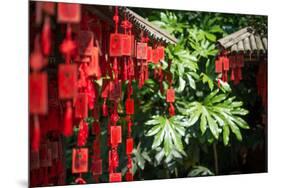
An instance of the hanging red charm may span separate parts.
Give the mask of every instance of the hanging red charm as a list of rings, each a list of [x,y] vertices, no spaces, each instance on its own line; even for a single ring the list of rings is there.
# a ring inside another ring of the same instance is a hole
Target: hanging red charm
[[[81,11],[80,4],[70,3],[58,3],[57,9],[58,13],[58,15],[57,19],[59,23],[79,23],[81,19]]]
[[[43,27],[41,36],[42,44],[42,51],[44,55],[48,56],[50,54],[51,48],[51,30],[50,19],[49,17],[45,17],[45,19]]]
[[[121,182],[122,181],[122,177],[121,173],[110,173],[109,176],[109,182]]]
[[[122,55],[122,35],[117,33],[114,33],[110,35],[110,49],[109,53],[111,57],[118,57]]]
[[[84,93],[80,93],[76,96],[75,101],[75,117],[78,118],[86,118],[88,114],[88,99],[86,94]]]
[[[30,104],[29,109],[30,107],[30,113],[35,114],[40,114],[44,115],[47,114],[48,109],[48,105],[47,86],[47,74],[45,73],[31,73],[31,74],[29,77],[29,85],[30,83],[29,90],[29,98]]]
[[[79,124],[79,128],[77,138],[77,146],[81,147],[86,145],[88,137],[88,124],[83,120],[81,120]]]
[[[68,99],[73,98],[76,96],[77,90],[77,65],[75,64],[60,64],[58,70],[59,97],[61,99]]]
[[[134,113],[134,100],[130,98],[126,100],[125,104],[126,110],[126,114],[129,115],[133,115]]]
[[[167,102],[174,102],[175,100],[175,92],[173,88],[171,88],[167,90],[166,99]]]
[[[121,126],[112,126],[110,132],[110,137],[111,145],[116,146],[122,142],[122,137]]]
[[[72,152],[72,173],[84,173],[88,172],[88,149],[86,148],[80,148],[76,149],[73,149]]]

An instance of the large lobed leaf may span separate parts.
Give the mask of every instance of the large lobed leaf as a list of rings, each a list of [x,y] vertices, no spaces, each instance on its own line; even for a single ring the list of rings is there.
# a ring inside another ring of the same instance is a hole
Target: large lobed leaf
[[[230,130],[240,142],[242,139],[242,135],[240,129],[249,129],[248,123],[243,119],[239,116],[244,116],[249,113],[246,109],[242,108],[243,103],[239,101],[234,101],[236,97],[228,97],[225,93],[220,94],[218,89],[209,94],[202,102],[195,101],[190,103],[186,106],[186,110],[182,110],[181,112],[186,115],[188,119],[188,123],[190,126],[195,124],[198,122],[202,134],[203,136],[208,128],[212,134],[214,138],[218,140],[221,133],[222,135],[224,145],[227,145],[229,142]]]
[[[164,151],[161,150],[157,155],[158,157],[162,156],[163,158],[162,154],[163,154],[167,157],[171,154],[173,154],[175,158],[176,157],[181,157],[181,155],[185,155],[184,149],[182,141],[182,137],[185,136],[185,129],[186,129],[185,125],[182,121],[183,117],[181,116],[174,116],[170,118],[169,118],[162,116],[158,115],[156,116],[152,116],[152,119],[147,121],[145,124],[149,126],[149,130],[146,132],[146,136],[152,136],[154,137],[152,145],[152,149],[157,150],[162,144],[164,147]]]

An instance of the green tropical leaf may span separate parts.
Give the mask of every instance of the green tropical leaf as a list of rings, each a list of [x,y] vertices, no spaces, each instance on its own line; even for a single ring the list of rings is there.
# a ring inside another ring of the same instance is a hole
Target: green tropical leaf
[[[164,153],[166,157],[169,156],[174,149],[178,151],[179,153],[184,154],[184,147],[182,142],[182,138],[186,135],[185,134],[186,127],[183,121],[183,116],[174,116],[170,118],[167,118],[163,116],[152,116],[153,119],[146,121],[149,122],[147,125],[153,124],[155,125],[149,129],[145,135],[149,137],[153,135],[154,139],[152,145],[152,149],[156,150],[156,149],[162,145],[164,146]]]
[[[221,133],[223,138],[224,145],[227,145],[229,142],[230,130],[236,136],[237,140],[241,141],[242,139],[240,128],[245,129],[249,129],[249,126],[245,120],[240,117],[245,115],[249,112],[242,108],[243,103],[239,101],[234,101],[236,97],[228,97],[228,95],[224,93],[219,93],[219,89],[215,89],[217,90],[212,91],[209,95],[204,98],[202,102],[195,101],[190,103],[186,105],[186,110],[180,111],[186,116],[187,120],[187,124],[190,126],[194,125],[198,122],[200,117],[199,127],[200,126],[201,135],[204,135],[209,128],[211,134],[213,137],[206,135],[209,142],[212,143],[214,139],[218,140]]]
[[[184,90],[186,83],[186,81],[181,77],[179,77],[179,86],[177,90],[178,92],[182,92]]]
[[[187,75],[187,79],[188,77],[190,87],[194,89],[195,91],[196,87],[195,82],[193,78],[189,75]]]
[[[205,33],[206,38],[212,42],[215,42],[216,40],[216,36],[213,34],[206,32]]]
[[[200,127],[200,128],[202,135],[204,134],[207,128],[207,121],[205,115],[202,114],[201,116]]]
[[[226,124],[223,128],[223,141],[224,145],[228,145],[229,141],[229,137],[230,133],[229,126],[227,125]]]
[[[193,166],[193,168],[188,174],[188,176],[192,177],[201,176],[207,176],[209,175],[210,176],[215,174],[212,172],[207,168],[203,166]]]
[[[152,149],[154,149],[158,147],[162,142],[164,138],[165,133],[163,129],[160,129],[160,130],[156,135],[154,138],[153,144],[152,145]]]

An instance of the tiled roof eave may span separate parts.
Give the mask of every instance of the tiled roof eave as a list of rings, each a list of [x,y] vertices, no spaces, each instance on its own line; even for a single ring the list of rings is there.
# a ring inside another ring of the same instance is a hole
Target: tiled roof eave
[[[267,53],[267,38],[254,33],[254,31],[250,28],[252,27],[246,27],[221,39],[218,40],[218,43],[221,47],[222,48],[227,50],[232,53],[241,53],[256,54],[254,53],[262,54]]]

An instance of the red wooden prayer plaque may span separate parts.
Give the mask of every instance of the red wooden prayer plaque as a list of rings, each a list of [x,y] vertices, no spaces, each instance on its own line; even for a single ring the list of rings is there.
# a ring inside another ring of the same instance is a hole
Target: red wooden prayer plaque
[[[175,100],[175,92],[173,88],[171,88],[167,90],[166,99],[167,102],[174,102]]]
[[[155,64],[159,63],[159,57],[157,48],[155,49],[153,49],[152,52],[152,62]]]
[[[165,55],[164,51],[164,47],[163,46],[159,46],[158,48],[157,46],[158,55],[158,59],[162,61],[164,60]]]
[[[146,60],[147,58],[147,43],[143,43],[139,42],[137,44],[137,59],[139,59]]]
[[[132,172],[128,172],[130,171],[126,172],[126,181],[133,181],[133,176]]]
[[[121,126],[111,126],[110,131],[111,131],[110,134],[111,132],[110,137],[110,141],[113,146],[115,146],[119,144],[120,142],[121,144],[122,139],[122,135]]]
[[[216,60],[215,63],[215,72],[217,73],[221,73],[222,71],[222,62],[220,58]]]
[[[152,47],[148,46],[147,53],[147,60],[148,62],[152,62]]]
[[[88,149],[86,148],[81,148],[77,149],[73,149],[72,152],[72,173],[84,173],[88,172]]]
[[[115,34],[110,34],[110,51],[109,55],[112,57],[117,57],[122,55],[122,34],[117,34],[113,33]]]
[[[99,51],[97,47],[93,47],[92,50],[91,56],[91,60],[89,61],[88,74],[90,76],[94,76],[98,78],[100,78],[101,74],[101,71],[99,63]]]
[[[79,42],[78,43],[79,54],[83,56],[92,56],[93,40],[93,33],[90,31],[80,31],[78,39]]]
[[[76,96],[75,101],[76,99],[75,104],[75,117],[78,118],[84,118],[88,116],[88,101],[87,94],[83,93],[80,93]]]
[[[223,60],[223,69],[224,71],[228,71],[229,69],[229,58],[227,57],[223,57],[222,62]]]
[[[57,19],[59,23],[79,23],[81,18],[81,9],[80,4],[70,3],[58,3],[57,10],[58,11],[58,15]]]
[[[102,87],[101,96],[103,98],[107,98],[109,96],[109,92],[110,80],[108,79],[103,79]]]
[[[94,160],[92,163],[92,174],[93,176],[97,175],[101,175],[102,173],[102,160],[100,159],[98,160]]]
[[[134,114],[134,100],[130,98],[126,100],[125,105],[126,109],[126,113],[127,115],[131,115]]]
[[[117,80],[119,81],[111,81],[109,85],[109,99],[113,101],[115,101],[119,100],[121,96],[122,86],[121,80]]]
[[[66,99],[75,97],[77,92],[77,65],[75,64],[60,64],[58,70],[58,76],[59,94],[59,98],[62,99]]]
[[[132,154],[134,142],[133,143],[133,138],[127,138],[126,141],[126,154],[128,155]]]
[[[40,114],[44,115],[47,114],[48,108],[48,101],[47,82],[47,74],[45,73],[32,73],[29,77],[29,101],[30,113],[33,114]]]
[[[121,182],[122,181],[122,177],[121,173],[110,173],[109,176],[109,182]]]
[[[131,56],[132,52],[132,45],[131,36],[129,35],[123,34],[122,37],[122,55],[127,56]]]

